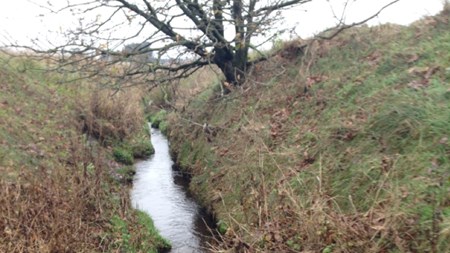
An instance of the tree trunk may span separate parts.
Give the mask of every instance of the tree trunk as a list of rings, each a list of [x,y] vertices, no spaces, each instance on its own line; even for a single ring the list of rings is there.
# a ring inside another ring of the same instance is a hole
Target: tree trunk
[[[225,48],[215,48],[215,55],[213,61],[220,69],[224,75],[227,82],[234,86],[238,86],[242,85],[245,81],[246,69],[246,59],[240,54],[233,55],[230,50],[228,50]]]
[[[213,62],[220,68],[229,84],[235,86],[239,86],[243,84],[246,78],[247,62],[249,38],[246,34],[243,13],[244,6],[242,0],[233,0],[231,12],[234,23],[236,35],[235,36],[235,44],[233,49],[231,45],[218,42],[214,48],[214,57]],[[214,5],[215,21],[219,21],[220,26],[215,25],[223,37],[224,35],[222,10],[222,6],[218,0],[214,0]],[[228,88],[225,87],[225,93],[229,92]],[[255,1],[252,6],[254,7]]]

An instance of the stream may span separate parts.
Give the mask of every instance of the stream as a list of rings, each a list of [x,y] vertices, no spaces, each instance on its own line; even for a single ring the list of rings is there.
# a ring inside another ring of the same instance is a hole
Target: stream
[[[189,253],[193,252],[197,253],[204,252],[206,238],[210,233],[205,221],[211,222],[208,216],[201,211],[199,206],[187,190],[189,182],[181,173],[173,169],[174,163],[169,152],[169,143],[165,136],[157,129],[151,128],[151,141],[155,150],[155,154],[148,159],[135,164],[136,168],[136,172],[131,193],[132,204],[134,208],[138,209],[145,212],[151,216],[156,227],[162,236],[171,242],[172,248],[170,252],[175,253]]]

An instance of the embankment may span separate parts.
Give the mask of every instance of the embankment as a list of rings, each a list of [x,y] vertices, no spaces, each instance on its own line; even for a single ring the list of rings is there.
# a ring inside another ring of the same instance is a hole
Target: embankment
[[[408,27],[385,25],[373,28],[363,27],[348,30],[333,40],[312,42],[302,54],[295,56],[290,50],[303,42],[290,42],[273,58],[254,66],[246,85],[221,98],[218,86],[207,86],[183,101],[172,100],[178,111],[167,114],[168,134],[180,165],[192,175],[191,188],[202,202],[217,215],[225,240],[219,248],[243,252],[448,252],[450,237],[450,39],[449,12],[437,16],[424,19]],[[177,94],[199,89],[195,82],[187,80]]]
[[[6,55],[0,55],[0,223],[0,252],[152,252],[167,246],[164,240],[157,235],[151,220],[144,214],[131,210],[128,187],[120,183],[129,174],[130,168],[113,161],[113,152],[116,159],[131,164],[133,157],[145,156],[152,152],[144,126],[145,125],[140,100],[130,93],[113,96],[104,93],[112,91],[95,89],[95,79],[61,84],[65,80],[65,76],[55,73],[50,73],[42,70],[45,63],[26,56],[17,55],[12,58]]]

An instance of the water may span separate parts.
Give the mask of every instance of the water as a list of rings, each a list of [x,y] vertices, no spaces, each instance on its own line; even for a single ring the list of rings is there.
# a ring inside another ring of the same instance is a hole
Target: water
[[[174,171],[172,168],[174,164],[169,153],[169,142],[159,130],[151,128],[151,140],[155,150],[155,154],[147,160],[136,163],[136,173],[131,194],[132,203],[134,207],[149,214],[152,218],[156,227],[162,236],[171,241],[173,253],[194,253],[203,252],[205,237],[209,231],[204,221],[207,217],[202,214],[199,207],[186,190],[188,183],[186,179],[178,172]]]

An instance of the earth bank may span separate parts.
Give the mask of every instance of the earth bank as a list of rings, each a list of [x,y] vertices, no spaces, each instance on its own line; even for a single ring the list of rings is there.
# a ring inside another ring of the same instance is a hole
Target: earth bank
[[[224,97],[220,97],[220,77],[215,77],[210,70],[206,69],[175,87],[165,88],[163,101],[159,92],[154,93],[152,99],[159,102],[151,111],[156,112],[161,106],[166,108],[164,123],[174,151],[182,168],[192,176],[191,189],[205,206],[217,216],[224,240],[216,249],[239,252],[446,252],[450,249],[450,141],[450,32],[449,13],[446,9],[439,16],[426,18],[407,27],[388,25],[373,28],[361,27],[349,30],[332,41],[296,41],[285,44],[273,58],[255,66],[245,85]],[[309,42],[306,51],[294,57],[292,49]]]

